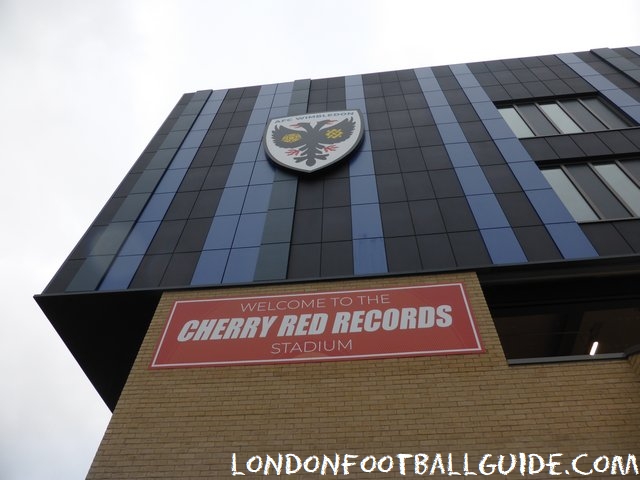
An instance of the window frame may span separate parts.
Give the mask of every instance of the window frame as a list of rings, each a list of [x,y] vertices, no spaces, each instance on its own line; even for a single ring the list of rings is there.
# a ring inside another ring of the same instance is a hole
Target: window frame
[[[565,135],[605,131],[616,130],[623,128],[630,128],[636,126],[632,120],[617,107],[599,95],[587,95],[589,96],[542,98],[529,101],[496,104],[496,106],[502,117],[517,137],[521,139],[558,135]],[[542,107],[546,105],[554,105],[581,131],[564,131],[560,124]],[[533,135],[519,136],[520,128],[515,129],[502,112],[508,109],[512,110]],[[576,102],[603,127],[599,129],[591,129],[587,126],[593,119],[580,118],[577,111],[571,111],[565,106],[570,102]],[[589,106],[588,101],[597,101],[599,105],[608,111],[612,116],[606,120],[601,113]],[[543,126],[540,122],[535,122],[535,115],[538,115],[546,122]],[[531,113],[525,112],[525,108],[533,108],[536,112],[533,117]],[[549,126],[556,133],[547,133]],[[620,124],[614,125],[615,121],[610,120],[614,117]]]
[[[635,219],[640,218],[640,211],[636,212],[635,207],[621,194],[614,187],[595,167],[601,165],[614,165],[638,190],[640,193],[640,177],[638,177],[624,164],[635,161],[640,163],[640,159],[634,157],[626,159],[615,158],[547,164],[539,166],[542,172],[552,170],[559,170],[573,186],[578,193],[598,218],[594,219],[578,219],[574,213],[575,212],[568,204],[563,201],[564,205],[578,223],[590,223],[606,221],[615,221]],[[629,214],[623,217],[618,216],[614,217],[608,216],[598,204],[598,201],[591,196],[570,171],[570,166],[583,165],[588,167],[602,185]],[[556,194],[562,199],[562,197],[549,181]]]

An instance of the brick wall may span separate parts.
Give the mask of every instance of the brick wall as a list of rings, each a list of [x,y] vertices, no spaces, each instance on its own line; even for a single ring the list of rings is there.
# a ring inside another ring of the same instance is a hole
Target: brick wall
[[[403,453],[454,454],[454,471],[462,472],[462,454],[469,453],[469,469],[477,472],[482,454],[535,453],[543,456],[562,452],[563,469],[568,468],[573,455],[588,453],[579,464],[587,470],[595,457],[636,454],[640,462],[640,377],[627,360],[508,367],[476,277],[471,272],[447,275],[405,277],[176,292],[164,294],[89,473],[89,479],[118,478],[231,478],[231,455],[237,453],[238,469],[247,473],[246,461],[254,455],[296,453],[302,460],[311,455],[353,454],[382,456]],[[464,283],[486,352],[477,354],[297,364],[149,370],[148,366],[173,302],[178,299],[226,297],[359,289],[460,281]],[[398,476],[398,472],[363,474],[356,465],[347,478],[386,478]],[[408,476],[413,476],[413,462],[407,460]],[[507,477],[495,474],[499,478],[524,478],[520,474]],[[574,473],[563,478],[583,478]],[[533,478],[549,478],[541,473]],[[319,473],[305,475],[315,479]]]
[[[628,360],[630,364],[633,371],[640,377],[640,352],[636,352],[635,354],[629,355]]]

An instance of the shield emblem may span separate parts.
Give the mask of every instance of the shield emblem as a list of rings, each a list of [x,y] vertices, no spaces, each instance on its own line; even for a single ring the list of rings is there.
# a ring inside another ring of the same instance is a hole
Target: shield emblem
[[[275,162],[287,168],[307,173],[319,170],[340,161],[358,147],[362,139],[364,130],[361,112],[356,109],[350,110],[303,114],[272,119],[267,126],[264,138],[265,149],[269,157]]]

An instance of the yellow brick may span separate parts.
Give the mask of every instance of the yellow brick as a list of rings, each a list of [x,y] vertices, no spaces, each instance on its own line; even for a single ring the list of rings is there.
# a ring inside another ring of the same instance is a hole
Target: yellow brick
[[[230,478],[231,453],[235,452],[243,466],[250,456],[293,452],[300,456],[344,454],[376,455],[425,452],[431,456],[438,452],[475,455],[476,461],[485,453],[563,453],[566,458],[588,451],[592,456],[634,453],[640,458],[640,353],[625,360],[508,367],[477,279],[474,273],[459,273],[448,275],[403,277],[341,281],[177,291],[164,293],[87,478]],[[217,298],[402,286],[463,281],[487,353],[479,354],[296,364],[157,370],[147,368],[173,303],[177,299]],[[385,478],[382,474],[364,476],[354,469],[350,478]]]

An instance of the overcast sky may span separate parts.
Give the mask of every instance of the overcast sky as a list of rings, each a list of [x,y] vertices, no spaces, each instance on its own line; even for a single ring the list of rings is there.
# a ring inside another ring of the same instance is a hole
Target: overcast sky
[[[2,156],[0,179],[0,292],[0,480],[84,479],[111,415],[31,296],[42,291],[180,97],[185,92],[465,62],[627,46],[640,45],[640,5],[639,1],[537,0],[404,1],[344,0],[305,1],[249,0],[222,1],[210,0],[0,0],[0,136]]]

